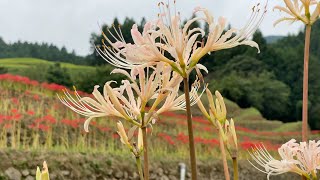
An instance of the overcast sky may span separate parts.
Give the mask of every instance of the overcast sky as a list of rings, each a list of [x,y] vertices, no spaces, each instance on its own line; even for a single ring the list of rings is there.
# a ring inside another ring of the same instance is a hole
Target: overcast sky
[[[136,21],[140,22],[141,18],[145,17],[149,20],[155,19],[158,12],[157,0],[0,0],[0,36],[8,43],[14,42],[18,40],[33,42],[45,42],[52,43],[60,47],[65,46],[69,51],[74,50],[80,55],[87,55],[89,52],[89,40],[91,32],[99,32],[99,28],[98,24],[111,23],[114,17],[118,17],[122,22],[125,17],[133,17]],[[177,0],[177,10],[180,11],[183,18],[189,18],[192,14],[194,7],[199,6],[205,7],[209,9],[215,17],[222,16],[226,17],[233,27],[240,27],[245,24],[251,13],[251,9],[254,4],[258,2],[257,0]],[[269,11],[260,28],[264,35],[286,35],[289,33],[295,33],[303,27],[302,24],[296,23],[291,25],[288,23],[283,23],[275,27],[271,24],[278,18],[282,16],[280,12],[273,12],[271,7],[282,2],[279,0],[269,0]],[[263,2],[266,0],[259,0]]]

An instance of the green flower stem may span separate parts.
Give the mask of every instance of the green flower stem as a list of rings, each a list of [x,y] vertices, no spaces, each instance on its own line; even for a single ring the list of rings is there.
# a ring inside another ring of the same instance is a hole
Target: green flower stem
[[[191,166],[192,180],[197,180],[197,172],[196,157],[194,140],[193,131],[192,121],[191,112],[190,97],[189,90],[189,86],[188,77],[184,77],[186,78],[183,78],[184,84],[184,89],[186,105],[186,111],[188,128],[189,142],[189,146],[190,158]]]
[[[143,144],[144,160],[144,176],[145,180],[149,180],[149,166],[148,153],[148,149],[147,134],[147,130],[145,122],[145,114],[144,109],[141,113],[142,122],[142,126],[141,130],[142,128],[143,140]]]
[[[223,164],[225,178],[226,180],[230,180],[230,176],[228,168],[228,166],[227,162],[225,149],[223,139],[220,132],[219,131],[219,135],[220,147],[221,153]]]
[[[136,156],[136,163],[139,175],[140,179],[140,180],[144,180],[143,173],[141,165],[141,160],[139,155],[137,158]]]
[[[237,157],[232,157],[233,163],[234,176],[234,180],[238,180],[239,179],[238,172],[238,161]]]
[[[312,174],[311,172],[313,179],[313,180],[317,180],[318,178],[317,177],[317,173],[314,171],[316,170],[312,171]]]
[[[304,58],[304,62],[303,81],[303,98],[302,117],[302,141],[306,142],[308,139],[308,74],[309,58],[310,40],[311,29],[311,25],[307,25],[306,27],[305,34],[305,41]]]

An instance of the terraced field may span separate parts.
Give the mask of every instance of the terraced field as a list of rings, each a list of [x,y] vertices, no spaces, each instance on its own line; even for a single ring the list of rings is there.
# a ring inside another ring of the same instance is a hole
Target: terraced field
[[[1,99],[0,112],[0,123],[2,131],[0,142],[1,147],[36,149],[43,148],[55,150],[70,151],[77,151],[108,152],[118,154],[123,154],[122,150],[115,127],[116,119],[99,119],[93,122],[89,133],[84,133],[83,128],[84,117],[81,117],[63,106],[56,97],[65,87],[54,84],[40,83],[25,77],[10,75],[0,75],[0,95]],[[242,157],[247,157],[246,150],[252,146],[259,143],[264,143],[269,150],[276,150],[280,144],[292,138],[300,139],[300,131],[301,126],[300,122],[283,124],[281,121],[269,121],[263,118],[259,112],[254,108],[242,109],[232,102],[227,100],[228,116],[234,118],[237,127],[240,144],[242,148]],[[187,157],[188,152],[187,143],[187,127],[184,112],[177,113],[179,114],[169,113],[163,114],[153,127],[151,136],[150,136],[152,156],[160,157],[165,154],[174,158],[178,158]],[[209,157],[218,157],[218,143],[216,131],[208,121],[200,116],[200,113],[197,107],[193,107],[193,116],[196,140],[200,159],[205,159]],[[316,131],[312,132],[314,138],[319,136],[319,132]],[[176,151],[178,145],[180,150]],[[129,124],[124,124],[127,128]]]

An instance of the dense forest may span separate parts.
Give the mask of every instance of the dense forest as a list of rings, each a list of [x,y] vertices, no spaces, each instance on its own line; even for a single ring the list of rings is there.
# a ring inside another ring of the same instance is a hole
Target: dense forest
[[[243,108],[253,106],[260,110],[264,117],[271,120],[275,119],[287,122],[301,120],[302,96],[303,51],[304,49],[304,31],[294,35],[289,35],[280,39],[272,36],[272,40],[268,42],[260,31],[257,31],[252,38],[260,45],[261,53],[258,54],[256,49],[242,46],[228,50],[219,51],[203,58],[200,62],[208,68],[210,73],[206,75],[207,82],[210,83],[209,88],[213,90],[219,89],[225,97],[237,103]],[[96,52],[93,46],[91,52],[87,57],[81,57],[77,56],[73,53],[67,53],[64,49],[59,49],[52,45],[23,43],[5,44],[0,38],[0,57],[36,57],[46,59],[53,61],[61,61],[98,66],[107,64]],[[310,118],[309,123],[313,129],[320,129],[320,21],[313,26],[312,32],[309,83],[309,108]],[[127,18],[121,23],[115,17],[113,24],[106,24],[102,26],[103,31],[108,34],[107,28],[112,32],[114,27],[116,28],[121,27],[123,35],[127,42],[132,42],[130,32],[132,25],[136,23],[133,19]],[[101,45],[102,34],[91,33],[90,44]],[[92,76],[99,76],[102,81],[100,74],[107,74],[110,68],[106,68],[99,73],[98,68],[94,75],[86,74],[87,78],[83,77],[83,81],[93,79]],[[137,25],[141,31],[146,20],[142,19]],[[90,87],[91,83],[83,83]],[[200,26],[195,23],[193,27]],[[91,89],[86,86],[85,90]],[[42,49],[46,49],[46,54]],[[94,83],[103,83],[95,81]]]
[[[0,58],[5,58],[26,57],[30,57],[48,60],[48,61],[67,62],[77,64],[86,64],[85,57],[77,56],[75,52],[74,51],[70,52],[69,53],[65,47],[59,48],[56,46],[51,44],[45,43],[35,43],[23,42],[19,41],[11,44],[5,42],[0,36]]]

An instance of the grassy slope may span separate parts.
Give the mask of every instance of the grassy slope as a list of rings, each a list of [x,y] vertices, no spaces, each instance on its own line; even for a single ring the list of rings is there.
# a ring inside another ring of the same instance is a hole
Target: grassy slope
[[[0,66],[5,67],[9,69],[9,71],[14,69],[21,68],[29,68],[33,66],[39,65],[50,66],[48,65],[53,65],[55,62],[48,61],[40,59],[32,58],[8,58],[4,59],[0,59]],[[61,66],[69,69],[84,70],[90,69],[94,69],[94,68],[89,66],[77,65],[68,63],[60,62]]]
[[[5,59],[0,59],[0,67],[4,67],[8,69],[9,73],[14,74],[16,74],[24,76],[28,76],[30,75],[30,71],[38,71],[42,69],[46,69],[48,68],[56,62],[53,62],[40,59],[32,58],[7,58]],[[68,63],[60,62],[59,62],[63,68],[66,68],[70,74],[72,79],[73,79],[80,73],[85,73],[90,72],[95,70],[95,68],[90,66],[78,65]]]
[[[278,121],[269,121],[262,117],[261,113],[255,108],[242,109],[235,103],[226,99],[226,103],[228,108],[228,114],[230,118],[232,117],[236,120],[237,124],[250,129],[280,132],[291,131],[299,131],[301,126],[301,122],[283,124],[282,122]],[[18,74],[24,75],[23,70],[28,68],[32,68],[36,66],[44,66],[48,67],[56,62],[52,62],[40,59],[32,58],[7,58],[5,59],[0,59],[0,66],[3,67],[8,68],[9,73]],[[72,75],[76,75],[81,72],[93,71],[96,68],[89,66],[78,65],[67,63],[60,62],[61,66],[68,69]],[[199,116],[202,114],[195,106],[192,114]],[[205,94],[202,100],[205,105],[208,104]]]
[[[227,107],[228,114],[228,118],[233,118],[236,124],[237,125],[253,130],[264,131],[285,132],[293,132],[300,131],[301,127],[301,122],[285,123],[280,122],[282,121],[274,120],[268,120],[263,117],[261,113],[257,109],[253,107],[244,109],[239,107],[236,103],[225,98],[225,102]],[[195,106],[193,108],[193,114],[197,116],[201,116],[201,113],[199,109]],[[204,96],[203,94],[202,101],[206,108],[207,107],[209,106],[208,100],[205,94]]]
[[[291,123],[287,123],[285,124],[279,121],[269,121],[262,117],[261,113],[255,108],[242,109],[235,103],[231,101],[226,100],[228,111],[228,116],[234,118],[237,125],[254,130],[265,131],[283,132],[294,131],[299,131],[301,127],[301,122]],[[8,58],[6,59],[0,59],[0,66],[3,67],[8,68],[9,73],[16,74],[24,75],[24,70],[30,68],[34,68],[35,66],[48,67],[56,62],[52,62],[40,59],[30,58]],[[87,72],[95,70],[95,68],[89,66],[77,65],[66,63],[60,62],[61,66],[65,68],[69,71],[72,76],[76,76],[79,73]],[[197,116],[201,116],[201,112],[199,111],[197,107],[193,107],[193,114]],[[207,103],[208,104],[206,95],[204,95],[202,100],[206,107]]]

